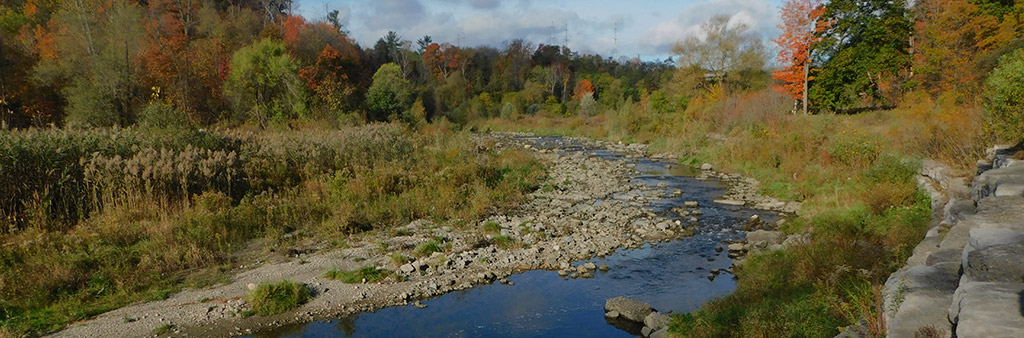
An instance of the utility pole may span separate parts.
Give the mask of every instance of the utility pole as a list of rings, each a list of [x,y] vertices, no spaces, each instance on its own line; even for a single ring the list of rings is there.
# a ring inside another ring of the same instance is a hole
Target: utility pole
[[[614,57],[618,52],[618,40],[617,36],[619,29],[620,19],[617,19],[614,24],[613,33],[613,40],[614,42],[613,49],[611,52],[611,57],[615,58]]]
[[[555,43],[554,32],[554,22],[552,21],[550,26],[549,27],[549,39],[548,43],[549,45],[553,45]]]
[[[569,44],[569,36],[568,23],[566,23],[565,26],[565,33],[564,44],[564,48],[568,48]]]

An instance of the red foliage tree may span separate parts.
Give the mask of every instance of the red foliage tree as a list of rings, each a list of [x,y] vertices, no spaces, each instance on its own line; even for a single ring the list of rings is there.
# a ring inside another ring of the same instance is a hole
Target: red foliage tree
[[[459,48],[448,43],[440,44],[434,43],[427,47],[423,55],[423,59],[424,63],[431,73],[440,79],[445,79],[451,72],[461,69],[463,59]]]
[[[302,68],[299,74],[314,95],[314,102],[317,106],[337,112],[354,109],[358,102],[356,98],[359,85],[359,76],[360,64],[358,55],[344,54],[338,51],[328,43],[319,55],[315,64]]]
[[[578,81],[576,88],[576,92],[575,99],[581,99],[585,94],[590,93],[592,94],[596,91],[591,81],[585,79],[582,80]]]
[[[808,112],[808,103],[807,99],[808,83],[812,79],[809,75],[811,63],[811,53],[814,44],[822,39],[814,34],[827,29],[828,23],[819,20],[825,12],[825,7],[821,0],[789,0],[784,5],[781,11],[782,22],[779,26],[782,31],[781,35],[772,40],[780,46],[778,61],[786,66],[773,72],[773,78],[784,83],[780,86],[776,86],[777,90],[783,91],[802,102],[804,114]]]

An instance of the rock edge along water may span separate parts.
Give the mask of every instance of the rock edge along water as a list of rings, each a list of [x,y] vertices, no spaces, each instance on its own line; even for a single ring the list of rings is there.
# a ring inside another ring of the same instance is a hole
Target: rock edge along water
[[[1018,157],[1022,149],[1018,147],[996,147],[990,150],[988,159],[979,163],[978,173],[969,189],[961,179],[949,177],[949,170],[936,163],[927,161],[922,172],[920,185],[932,195],[933,208],[937,213],[932,227],[905,266],[890,276],[884,288],[884,315],[890,337],[913,337],[923,335],[949,337],[1024,337],[1024,242],[1024,163]]]

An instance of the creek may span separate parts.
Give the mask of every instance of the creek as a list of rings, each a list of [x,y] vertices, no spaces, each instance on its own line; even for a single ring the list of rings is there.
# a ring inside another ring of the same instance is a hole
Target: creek
[[[534,147],[565,153],[581,152],[611,161],[627,161],[638,173],[630,181],[665,190],[668,196],[677,189],[683,192],[680,196],[663,198],[649,203],[646,208],[669,219],[686,221],[690,216],[679,215],[678,208],[686,201],[698,201],[700,214],[693,236],[655,244],[646,244],[638,249],[619,249],[613,254],[587,260],[611,268],[606,272],[597,271],[592,278],[561,278],[556,271],[534,270],[516,274],[508,278],[512,285],[495,282],[421,301],[427,307],[396,306],[346,317],[285,326],[258,333],[254,337],[314,337],[335,336],[358,337],[470,337],[578,336],[626,337],[639,335],[641,327],[625,322],[605,319],[603,309],[606,299],[621,296],[647,302],[660,312],[685,313],[695,311],[708,301],[730,294],[737,287],[732,275],[725,271],[715,278],[709,278],[712,269],[727,270],[733,264],[723,243],[743,239],[742,225],[754,214],[769,222],[777,217],[772,213],[738,206],[722,205],[713,203],[728,191],[726,184],[714,179],[698,179],[700,171],[658,159],[626,157],[601,148],[591,147],[567,138],[548,136],[523,136],[522,140]],[[628,201],[636,191],[617,194],[606,200],[595,200],[595,204]]]

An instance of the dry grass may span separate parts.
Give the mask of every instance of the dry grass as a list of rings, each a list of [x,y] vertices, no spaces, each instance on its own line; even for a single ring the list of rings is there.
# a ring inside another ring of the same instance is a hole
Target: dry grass
[[[334,130],[318,129],[256,133],[236,131],[179,136],[154,135],[131,130],[47,131],[3,132],[0,136],[0,158],[11,159],[0,168],[0,178],[24,183],[0,186],[7,194],[0,203],[4,224],[0,237],[0,328],[15,335],[42,333],[141,299],[163,298],[183,286],[200,286],[223,280],[250,240],[262,239],[269,249],[305,238],[323,242],[339,242],[351,234],[372,229],[384,230],[418,218],[452,221],[474,222],[488,213],[518,205],[544,175],[542,166],[526,152],[481,152],[466,134],[441,125],[414,132],[400,125],[384,124]]]

